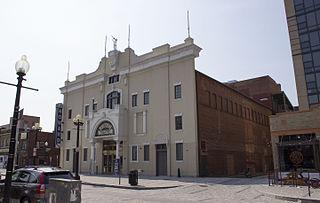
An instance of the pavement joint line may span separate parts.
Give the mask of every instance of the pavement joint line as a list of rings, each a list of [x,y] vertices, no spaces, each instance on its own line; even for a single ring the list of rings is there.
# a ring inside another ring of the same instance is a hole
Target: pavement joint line
[[[190,194],[194,194],[198,193],[209,190],[207,189],[201,189],[203,190],[199,190],[188,193]]]
[[[97,186],[100,187],[108,187],[122,189],[139,190],[152,190],[169,189],[179,187],[181,187],[181,185],[167,186],[150,187],[140,186],[132,186],[116,185],[111,185],[99,183],[96,183],[82,182],[83,185]]]
[[[240,193],[248,189],[250,189],[250,186],[247,187],[236,192],[236,193]]]

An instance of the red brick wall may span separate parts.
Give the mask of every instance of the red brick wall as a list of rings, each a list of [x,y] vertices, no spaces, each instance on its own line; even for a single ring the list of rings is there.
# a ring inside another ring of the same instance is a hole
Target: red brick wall
[[[271,149],[267,147],[267,143],[270,142],[270,135],[268,115],[271,115],[271,110],[221,83],[199,72],[196,72],[197,94],[198,118],[199,154],[199,162],[200,176],[231,176],[243,174],[249,168],[252,175],[259,173],[265,173],[271,160]]]

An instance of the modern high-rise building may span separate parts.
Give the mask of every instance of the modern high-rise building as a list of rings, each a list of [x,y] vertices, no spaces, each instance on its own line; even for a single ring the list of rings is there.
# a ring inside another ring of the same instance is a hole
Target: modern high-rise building
[[[320,169],[319,149],[320,131],[320,39],[320,0],[284,0],[291,46],[297,92],[299,104],[299,111],[281,113],[270,117],[272,139],[273,143],[273,152],[275,169],[288,170],[300,167],[312,169]]]
[[[320,104],[320,32],[320,1],[316,0],[286,0],[285,2],[288,26],[290,38],[296,83],[300,110],[308,110],[312,106]]]

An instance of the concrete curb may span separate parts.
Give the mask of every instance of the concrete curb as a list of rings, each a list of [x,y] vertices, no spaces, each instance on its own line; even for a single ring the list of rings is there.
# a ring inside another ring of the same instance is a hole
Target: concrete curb
[[[319,203],[320,201],[320,199],[307,198],[301,197],[296,197],[280,195],[266,192],[263,192],[257,189],[255,189],[257,192],[262,194],[262,195],[270,197],[276,199],[282,200],[295,202],[308,203]]]
[[[82,182],[83,185],[97,186],[100,187],[107,187],[123,189],[140,190],[153,190],[164,189],[168,189],[173,188],[180,187],[180,185],[168,186],[149,187],[141,186],[142,185],[134,186],[117,185],[111,185],[98,183]]]

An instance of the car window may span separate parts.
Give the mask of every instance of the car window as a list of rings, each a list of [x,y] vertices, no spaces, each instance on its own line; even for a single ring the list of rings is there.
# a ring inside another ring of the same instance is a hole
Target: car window
[[[74,178],[70,172],[66,171],[56,171],[58,172],[53,172],[45,173],[46,179],[47,184],[49,180],[49,179],[54,178],[70,179],[73,180],[71,179],[75,179]]]
[[[19,171],[15,171],[12,175],[12,182],[17,182],[19,174]]]
[[[17,183],[18,182],[28,182],[30,175],[30,173],[23,171],[21,171],[18,177]]]
[[[27,182],[32,183],[37,183],[38,181],[37,177],[33,174],[30,174],[29,181]]]

